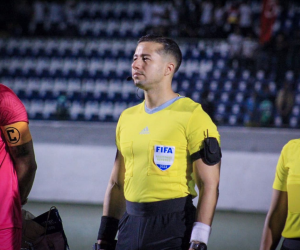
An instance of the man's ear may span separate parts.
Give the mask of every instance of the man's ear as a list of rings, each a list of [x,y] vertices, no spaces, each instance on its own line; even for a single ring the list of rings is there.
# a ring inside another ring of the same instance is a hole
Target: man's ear
[[[168,62],[167,65],[165,72],[165,75],[170,75],[170,74],[174,75],[175,71],[175,64],[172,62]]]

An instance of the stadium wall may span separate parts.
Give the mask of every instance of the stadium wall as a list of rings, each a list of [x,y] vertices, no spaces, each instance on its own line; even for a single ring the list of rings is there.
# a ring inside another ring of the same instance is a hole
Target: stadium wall
[[[30,126],[34,141],[34,145],[38,169],[34,185],[29,198],[36,201],[49,201],[102,204],[104,196],[114,159],[116,150],[114,143],[114,132],[116,124],[57,122],[41,122],[31,121]],[[219,129],[221,135],[223,156],[222,160],[219,203],[217,209],[247,211],[267,211],[271,200],[272,186],[277,162],[282,146],[291,139],[299,137],[299,130],[272,129],[255,128],[221,127]]]

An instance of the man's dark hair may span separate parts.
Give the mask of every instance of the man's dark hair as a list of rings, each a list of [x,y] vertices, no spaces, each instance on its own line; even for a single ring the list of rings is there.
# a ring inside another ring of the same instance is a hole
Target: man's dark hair
[[[176,73],[179,68],[181,64],[182,58],[182,54],[180,49],[177,43],[173,40],[169,38],[157,35],[149,34],[146,35],[142,37],[138,40],[138,44],[142,42],[154,42],[163,45],[163,47],[158,53],[162,52],[166,54],[172,55],[175,59],[176,60],[175,71]]]

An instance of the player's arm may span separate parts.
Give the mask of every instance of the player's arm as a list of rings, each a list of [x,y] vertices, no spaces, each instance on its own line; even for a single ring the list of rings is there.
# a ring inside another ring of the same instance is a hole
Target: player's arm
[[[281,238],[281,234],[283,230],[286,221],[287,213],[287,192],[273,189],[272,199],[269,211],[266,217],[260,246],[260,250],[275,250]]]
[[[30,131],[27,122],[18,122],[5,126],[1,127],[7,144],[9,149],[10,155],[13,161],[14,166],[17,174],[20,194],[21,204],[23,205],[27,202],[27,198],[31,190],[34,181],[37,165],[35,159],[33,144],[31,137]]]
[[[105,195],[103,207],[103,214],[98,235],[98,244],[106,243],[114,240],[118,228],[118,224],[119,220],[125,211],[125,200],[123,187],[124,187],[125,170],[124,159],[121,153],[117,150],[116,156],[113,169],[111,175]]]
[[[194,162],[193,167],[196,183],[198,187],[199,191],[199,198],[197,206],[196,217],[196,222],[192,232],[191,241],[196,242],[202,242],[207,244],[211,229],[210,228],[212,223],[217,202],[219,194],[219,190],[220,168],[220,161],[216,164],[212,165],[208,165],[204,163],[202,159],[199,159]]]

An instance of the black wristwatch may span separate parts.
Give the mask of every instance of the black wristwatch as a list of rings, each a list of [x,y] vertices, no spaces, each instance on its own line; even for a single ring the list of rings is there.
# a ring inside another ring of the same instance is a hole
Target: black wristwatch
[[[207,247],[205,243],[199,242],[191,242],[190,247],[191,249],[200,250],[207,250]]]

